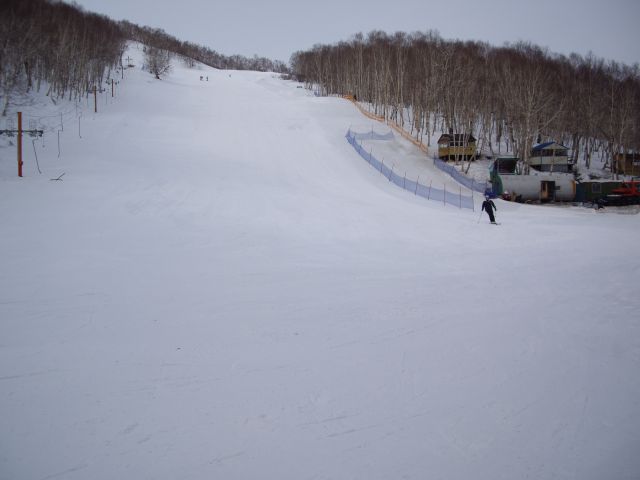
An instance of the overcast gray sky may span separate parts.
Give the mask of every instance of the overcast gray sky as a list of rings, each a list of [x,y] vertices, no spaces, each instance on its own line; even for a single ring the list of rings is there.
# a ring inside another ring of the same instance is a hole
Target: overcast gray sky
[[[160,28],[178,38],[207,46],[225,55],[238,54],[249,56],[258,55],[287,62],[294,51],[307,49],[318,43],[329,44],[348,39],[357,32],[367,33],[375,29],[392,33],[437,30],[444,39],[482,40],[498,47],[506,42],[529,41],[558,53],[568,54],[574,52],[584,55],[590,51],[599,57],[631,64],[640,63],[640,0],[386,0],[315,0],[234,0],[222,1],[200,0],[75,0],[87,10],[104,14],[116,20],[125,19],[137,24]]]

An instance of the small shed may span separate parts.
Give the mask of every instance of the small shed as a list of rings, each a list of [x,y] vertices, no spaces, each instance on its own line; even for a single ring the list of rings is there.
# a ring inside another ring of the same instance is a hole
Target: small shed
[[[594,203],[612,193],[613,189],[620,188],[623,182],[619,181],[602,181],[594,180],[592,181],[585,181],[581,182],[576,185],[576,196],[575,201],[580,202],[587,202]]]
[[[476,147],[476,138],[471,134],[456,134],[451,132],[443,134],[438,140],[438,157],[443,160],[458,160],[462,159],[467,160],[475,160],[477,156]]]
[[[568,148],[555,142],[551,141],[535,145],[531,150],[528,162],[531,168],[543,172],[550,172],[571,173],[573,170],[573,164],[568,155]]]
[[[498,156],[490,167],[490,182],[492,185],[492,195],[496,196],[500,196],[508,192],[504,187],[502,176],[510,176],[518,173],[517,165],[518,167],[519,158],[514,156]]]
[[[519,160],[521,160],[515,156],[498,156],[494,162],[491,170],[495,169],[500,174],[514,174],[518,173],[517,169]]]
[[[615,172],[619,174],[633,176],[640,176],[640,152],[630,152],[628,153],[616,153],[613,157],[613,163]]]
[[[551,202],[556,201],[573,201],[576,194],[576,183],[572,174],[545,172],[537,172],[526,175],[521,175],[509,173],[499,173],[495,163],[491,172],[490,180],[492,185],[492,193],[498,197],[509,191],[510,197],[519,201]]]

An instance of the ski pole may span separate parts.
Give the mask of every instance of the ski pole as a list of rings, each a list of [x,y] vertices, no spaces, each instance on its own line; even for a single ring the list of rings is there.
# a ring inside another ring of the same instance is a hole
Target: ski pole
[[[483,213],[481,209],[480,214],[480,216],[479,216],[477,221],[478,225],[482,216],[482,212]]]

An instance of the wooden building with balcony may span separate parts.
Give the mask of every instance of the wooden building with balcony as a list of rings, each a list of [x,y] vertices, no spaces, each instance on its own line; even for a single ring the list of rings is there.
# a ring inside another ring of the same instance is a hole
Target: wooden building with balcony
[[[475,160],[477,157],[476,143],[477,141],[473,135],[469,134],[464,134],[444,133],[438,140],[438,157],[442,160]]]

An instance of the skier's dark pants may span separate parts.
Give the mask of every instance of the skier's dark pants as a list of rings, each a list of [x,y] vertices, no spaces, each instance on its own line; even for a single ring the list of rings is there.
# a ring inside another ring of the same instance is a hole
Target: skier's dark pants
[[[486,209],[487,213],[489,216],[491,222],[494,223],[495,223],[495,219],[493,211],[491,207],[490,207]]]

